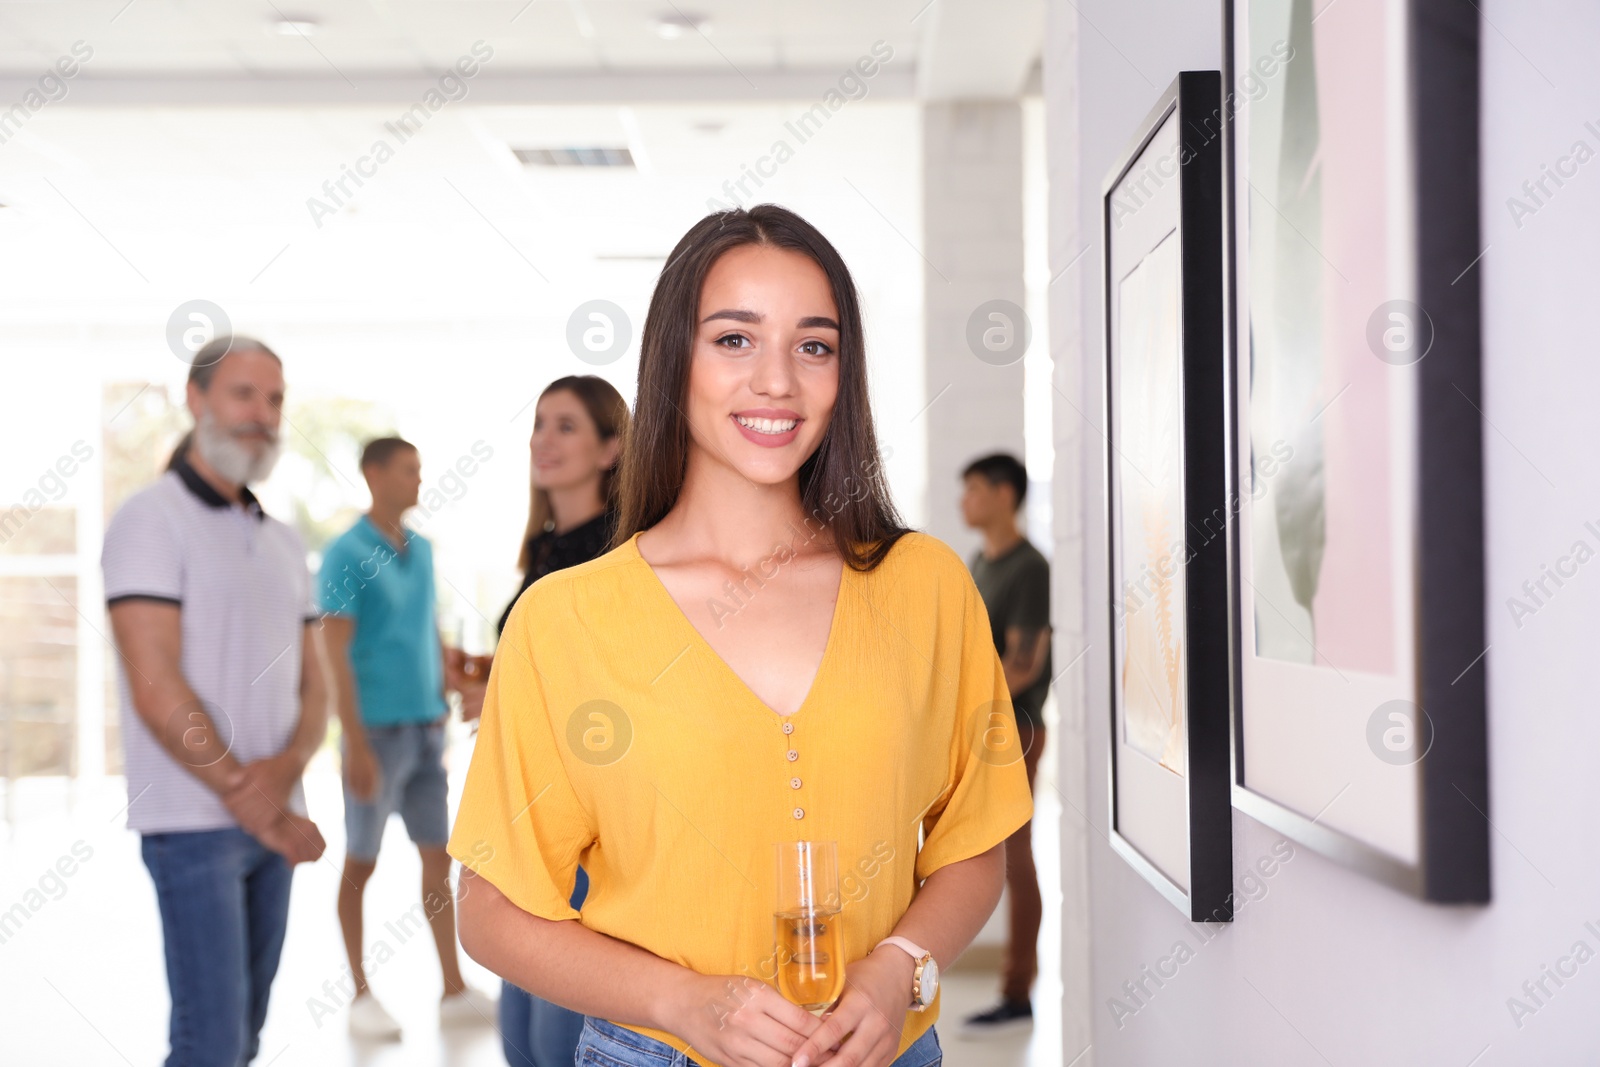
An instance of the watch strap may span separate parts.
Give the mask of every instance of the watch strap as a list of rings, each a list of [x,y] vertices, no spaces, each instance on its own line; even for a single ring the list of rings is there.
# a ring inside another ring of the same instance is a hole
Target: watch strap
[[[900,936],[890,936],[879,942],[879,946],[890,944],[904,951],[914,959],[920,962],[930,956],[929,952],[908,939]]]
[[[931,953],[906,938],[898,936],[891,936],[880,941],[877,947],[889,944],[907,953],[915,961],[911,1010],[924,1011],[931,1004],[932,996],[924,997],[923,978],[926,968],[933,963]]]

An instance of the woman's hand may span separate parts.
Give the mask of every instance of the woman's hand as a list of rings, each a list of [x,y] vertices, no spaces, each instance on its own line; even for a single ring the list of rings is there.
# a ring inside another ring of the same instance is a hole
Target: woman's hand
[[[443,667],[444,685],[445,690],[459,690],[466,674],[466,664],[469,657],[462,649],[445,645],[441,646]]]
[[[908,954],[892,947],[877,950],[846,967],[845,991],[836,1005],[793,1056],[793,1067],[808,1067],[826,1062],[837,1067],[885,1067],[893,1061],[897,1053],[910,1000],[915,963]]]
[[[670,1029],[694,1047],[694,1058],[713,1061],[728,1067],[788,1067],[808,1036],[819,1030],[823,1022],[783,997],[774,988],[748,976],[695,976],[685,988],[675,1016],[678,1022]]]
[[[462,722],[470,722],[480,718],[487,689],[487,680],[466,680],[458,688],[461,699]]]
[[[493,656],[475,656],[464,653],[461,649],[445,647],[443,651],[444,665],[444,685],[446,690],[458,692],[461,697],[463,722],[470,722],[480,717],[487,687],[487,679]]]

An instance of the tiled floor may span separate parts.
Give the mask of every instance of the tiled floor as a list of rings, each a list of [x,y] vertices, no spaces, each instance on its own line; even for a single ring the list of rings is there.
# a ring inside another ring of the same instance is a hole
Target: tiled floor
[[[94,788],[26,780],[12,797],[15,832],[0,831],[0,916],[10,916],[0,930],[0,1062],[21,1067],[125,1063],[137,1067],[159,1064],[164,1053],[168,1000],[162,971],[160,933],[153,890],[121,811],[127,799],[119,779]],[[387,928],[417,901],[421,866],[398,820],[392,820],[377,875],[367,891],[368,944],[385,939],[393,955],[370,974],[373,989],[406,1030],[401,1043],[374,1045],[353,1042],[346,1033],[346,1013],[334,1006],[324,985],[343,978],[345,966],[334,907],[342,848],[338,779],[323,757],[308,777],[309,802],[330,844],[325,861],[298,868],[293,887],[289,933],[256,1065],[380,1067],[451,1065],[486,1067],[502,1064],[498,1035],[490,1028],[440,1032],[435,1006],[442,986],[431,938]],[[1059,1028],[1050,1009],[1060,997],[1055,952],[1046,950],[1036,997],[1040,1017],[1032,1036],[975,1044],[956,1038],[958,1019],[991,1003],[996,983],[994,975],[957,971],[945,977],[940,1031],[948,1067],[1054,1067],[1061,1063]],[[1048,784],[1041,781],[1035,835],[1047,902],[1057,900],[1055,831],[1059,803]],[[1041,945],[1059,944],[1058,908],[1048,902]],[[499,980],[463,957],[469,983],[496,991]],[[66,877],[54,867],[61,856],[85,856]],[[467,744],[452,753],[464,769]]]

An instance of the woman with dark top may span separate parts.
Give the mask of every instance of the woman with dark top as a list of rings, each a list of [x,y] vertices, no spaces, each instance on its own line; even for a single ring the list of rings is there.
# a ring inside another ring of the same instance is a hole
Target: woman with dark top
[[[518,563],[523,575],[521,586],[500,616],[498,627],[502,632],[513,607],[524,592],[544,575],[591,560],[605,552],[617,526],[617,462],[629,418],[627,403],[614,387],[598,376],[568,376],[552,382],[539,397],[530,445],[531,488],[529,514]],[[512,1067],[564,1067],[573,1064],[584,1016],[533,995],[508,982],[503,984],[499,1005],[499,1022],[505,1056]],[[451,683],[462,691],[465,718],[476,718],[482,707],[488,670],[456,674]],[[570,906],[579,909],[588,891],[588,877],[580,866]]]

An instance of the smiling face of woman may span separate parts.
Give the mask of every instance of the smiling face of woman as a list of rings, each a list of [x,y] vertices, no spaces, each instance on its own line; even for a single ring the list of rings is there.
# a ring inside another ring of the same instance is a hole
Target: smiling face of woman
[[[568,389],[555,389],[545,394],[537,403],[534,427],[530,441],[532,486],[548,490],[568,488],[599,477],[602,469],[615,463],[619,442],[602,440],[594,420],[580,398]]]
[[[691,425],[692,448],[703,453],[701,459],[733,468],[752,482],[774,486],[796,476],[803,463],[815,452],[828,427],[839,388],[839,315],[826,273],[804,253],[763,245],[742,245],[722,254],[707,272],[700,296],[689,374],[687,414]]]

